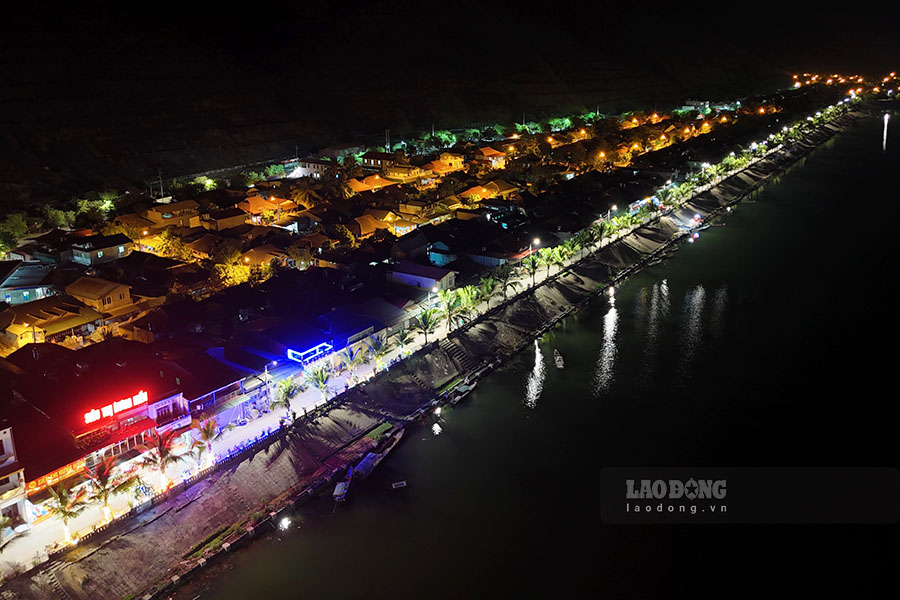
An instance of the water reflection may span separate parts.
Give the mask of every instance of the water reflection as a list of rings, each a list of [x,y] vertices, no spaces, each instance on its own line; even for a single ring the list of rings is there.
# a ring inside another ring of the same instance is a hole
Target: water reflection
[[[692,369],[696,354],[702,343],[703,332],[702,319],[705,303],[706,290],[701,284],[685,294],[683,322],[683,329],[680,341],[679,373],[683,379]]]
[[[888,129],[888,124],[890,117],[889,113],[885,113],[884,116],[883,142],[883,152],[886,152],[887,141]]]
[[[717,341],[721,339],[725,329],[724,315],[727,302],[727,286],[723,285],[716,290],[713,299],[710,321],[710,333],[713,340]]]
[[[603,320],[603,340],[597,364],[595,393],[607,392],[614,378],[617,352],[616,341],[616,335],[618,327],[618,312],[615,306],[615,297],[611,293],[609,297],[610,308]]]
[[[542,393],[546,373],[546,369],[543,357],[537,339],[534,343],[535,358],[533,368],[529,375],[526,385],[525,406],[531,409],[535,409],[538,399]]]
[[[656,357],[661,327],[669,312],[669,293],[667,280],[663,279],[661,283],[653,285],[650,294],[650,302],[643,356],[643,376],[641,380],[643,385],[651,384],[656,368]]]

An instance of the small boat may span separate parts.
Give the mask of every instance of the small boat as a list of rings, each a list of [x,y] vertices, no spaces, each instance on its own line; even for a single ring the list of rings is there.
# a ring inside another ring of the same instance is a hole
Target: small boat
[[[553,352],[554,360],[555,364],[558,369],[564,369],[564,361],[562,356],[556,348]]]
[[[334,489],[333,496],[335,502],[343,502],[345,499],[350,487],[350,483],[353,476],[353,467],[351,466],[344,481],[338,482]]]
[[[395,481],[392,485],[392,489],[397,489],[402,488],[407,486],[407,482],[404,480],[396,482]]]
[[[470,384],[462,384],[458,386],[455,390],[456,394],[451,401],[452,405],[457,403],[474,389],[477,383],[477,382]]]

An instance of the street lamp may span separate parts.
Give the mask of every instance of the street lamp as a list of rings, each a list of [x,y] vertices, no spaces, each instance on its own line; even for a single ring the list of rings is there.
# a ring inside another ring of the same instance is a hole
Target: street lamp
[[[533,246],[538,246],[540,243],[540,239],[535,237],[529,245],[529,256],[531,256],[533,252]],[[535,285],[535,281],[536,267],[532,269],[532,287],[536,286]],[[534,267],[534,265],[531,266]]]
[[[437,286],[435,286],[431,288],[429,295],[429,303],[432,308],[433,308],[435,303],[436,303],[436,299],[432,301],[432,294],[433,294],[437,295],[438,291],[439,291]]]

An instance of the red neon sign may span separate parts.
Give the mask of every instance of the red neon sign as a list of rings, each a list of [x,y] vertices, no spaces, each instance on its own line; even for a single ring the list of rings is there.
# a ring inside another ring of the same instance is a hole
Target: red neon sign
[[[100,408],[95,408],[89,411],[84,414],[84,420],[86,424],[91,424],[103,418],[111,417],[115,414],[127,410],[145,403],[148,401],[148,395],[146,391],[141,390],[133,396],[116,401]]]

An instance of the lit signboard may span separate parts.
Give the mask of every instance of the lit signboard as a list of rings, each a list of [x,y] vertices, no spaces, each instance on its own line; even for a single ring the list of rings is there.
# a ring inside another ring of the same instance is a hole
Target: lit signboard
[[[28,495],[35,493],[49,486],[53,486],[60,481],[84,471],[85,467],[85,460],[82,458],[53,472],[41,477],[36,480],[27,482],[26,490]]]
[[[86,424],[91,424],[103,418],[111,417],[115,414],[135,407],[144,404],[148,401],[148,395],[146,391],[142,390],[130,397],[124,398],[102,407],[92,409],[84,414],[84,420]]]
[[[306,364],[331,352],[333,347],[330,343],[324,342],[303,352],[298,352],[292,349],[287,349],[287,358],[302,364]]]

